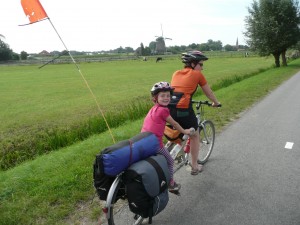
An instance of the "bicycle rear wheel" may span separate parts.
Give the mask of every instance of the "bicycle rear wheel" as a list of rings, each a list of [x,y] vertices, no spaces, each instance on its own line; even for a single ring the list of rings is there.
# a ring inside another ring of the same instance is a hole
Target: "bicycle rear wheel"
[[[198,163],[203,165],[204,164],[207,162],[212,152],[214,144],[215,138],[215,129],[214,125],[211,121],[207,120],[199,124],[200,148],[198,159]]]
[[[122,178],[120,175],[115,181],[111,187],[108,195],[106,204],[107,214],[107,223],[103,223],[103,224],[114,225],[138,225],[142,223],[143,219],[142,217],[138,216],[131,212],[129,208],[128,201],[125,195],[123,198],[117,199],[120,197],[118,193],[120,192],[124,192],[124,188],[125,188],[123,184]]]

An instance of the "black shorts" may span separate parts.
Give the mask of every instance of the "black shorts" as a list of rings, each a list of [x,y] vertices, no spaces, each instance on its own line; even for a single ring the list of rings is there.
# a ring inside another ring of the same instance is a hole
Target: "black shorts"
[[[196,116],[194,111],[192,108],[186,109],[179,109],[172,107],[170,107],[170,113],[173,119],[179,123],[184,129],[188,129],[192,127],[196,130],[198,129],[198,124]]]

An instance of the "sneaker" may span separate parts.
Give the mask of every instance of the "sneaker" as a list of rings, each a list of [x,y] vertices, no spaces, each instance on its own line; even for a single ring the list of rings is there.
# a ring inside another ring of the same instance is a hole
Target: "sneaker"
[[[203,167],[202,165],[198,165],[198,168],[194,169],[192,167],[191,174],[192,175],[198,175],[201,171],[202,173]]]
[[[170,183],[168,188],[170,192],[179,191],[181,187],[181,185],[175,182],[174,183],[172,186]]]

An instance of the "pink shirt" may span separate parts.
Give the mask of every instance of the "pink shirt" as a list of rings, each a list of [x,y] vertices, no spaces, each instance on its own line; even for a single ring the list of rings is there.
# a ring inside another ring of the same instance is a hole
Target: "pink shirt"
[[[167,118],[170,114],[170,112],[168,108],[160,105],[159,104],[155,104],[150,110],[144,120],[143,126],[141,132],[150,132],[154,133],[157,137],[160,143],[160,146],[162,149],[163,145],[163,135],[166,123],[166,120]]]

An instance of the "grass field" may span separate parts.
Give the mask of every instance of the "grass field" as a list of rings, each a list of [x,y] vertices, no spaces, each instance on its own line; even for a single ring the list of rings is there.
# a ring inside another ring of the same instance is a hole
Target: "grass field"
[[[13,127],[23,127],[32,126],[33,122],[38,123],[42,123],[49,122],[58,124],[65,123],[70,123],[86,114],[97,113],[96,106],[91,96],[75,66],[71,64],[65,64],[63,65],[50,65],[42,69],[37,66],[0,67],[1,71],[0,79],[1,101],[1,118],[4,122],[1,126],[1,131],[9,130]],[[148,96],[152,84],[161,80],[170,80],[173,71],[180,69],[182,65],[179,60],[175,59],[156,63],[152,61],[143,62],[141,61],[120,61],[100,63],[80,64],[81,70],[103,108],[111,108],[126,101],[132,101],[130,99]],[[244,75],[268,68],[273,64],[273,58],[214,58],[205,62],[205,68],[204,72],[211,85],[219,83],[220,81],[230,77]]]
[[[31,224],[82,224],[82,220],[89,224],[96,224],[101,210],[96,200],[91,204],[94,194],[94,189],[92,183],[92,165],[96,154],[102,149],[112,144],[110,137],[108,132],[103,132],[68,147],[62,148],[57,151],[38,157],[34,160],[29,161],[6,171],[0,171],[0,223],[4,225]],[[260,73],[221,89],[215,92],[222,103],[223,107],[219,109],[208,109],[206,116],[214,121],[219,131],[231,121],[239,117],[240,113],[249,107],[287,79],[300,70],[300,58],[290,63],[288,67],[282,68],[270,69],[264,72]],[[113,133],[117,140],[123,140],[131,137],[139,132],[142,124],[142,118],[134,121],[127,121],[123,125],[113,129]]]
[[[0,169],[7,169],[26,160],[84,139],[93,134],[105,131],[106,127],[102,119],[96,103],[76,68],[73,64],[50,65],[38,70],[39,65],[27,66],[1,66],[0,83],[1,100],[0,105],[0,116],[1,120],[0,131]],[[183,68],[178,57],[170,57],[157,64],[153,59],[146,62],[138,60],[80,64],[80,68],[97,100],[101,108],[109,118],[109,124],[115,128],[128,119],[136,119],[142,117],[151,105],[149,98],[149,90],[154,83],[162,80],[169,81],[173,71]],[[212,58],[206,62],[204,72],[210,84],[215,90],[239,81],[247,77],[267,69],[273,65],[273,58],[262,58],[254,57],[244,58]]]

